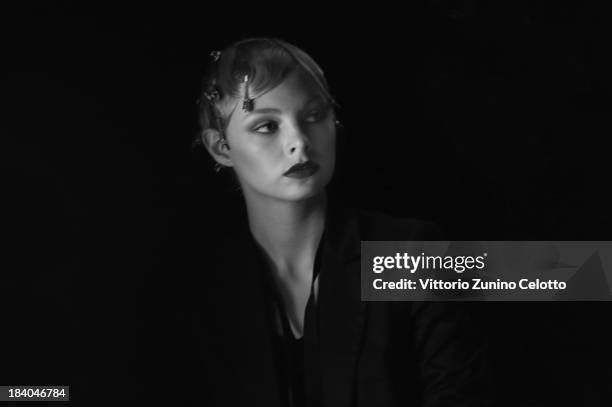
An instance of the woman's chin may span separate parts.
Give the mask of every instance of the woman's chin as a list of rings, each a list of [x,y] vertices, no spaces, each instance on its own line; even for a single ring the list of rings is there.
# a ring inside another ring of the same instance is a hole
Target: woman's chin
[[[271,188],[262,187],[264,188],[255,188],[243,185],[243,191],[245,198],[249,199],[249,196],[254,199],[258,196],[278,201],[292,202],[296,202],[313,199],[323,194],[326,186],[329,182],[329,177],[311,177],[303,179],[287,179],[282,182],[275,185]]]
[[[320,195],[324,192],[324,186],[318,185],[303,185],[296,188],[291,188],[284,193],[282,199],[288,201],[294,201],[296,202],[311,199]]]

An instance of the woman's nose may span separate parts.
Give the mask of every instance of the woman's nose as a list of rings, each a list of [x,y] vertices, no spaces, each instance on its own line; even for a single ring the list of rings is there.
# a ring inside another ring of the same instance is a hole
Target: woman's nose
[[[295,126],[288,134],[287,146],[287,150],[290,155],[298,154],[301,152],[306,152],[310,147],[310,141],[308,136],[303,130],[300,126]]]

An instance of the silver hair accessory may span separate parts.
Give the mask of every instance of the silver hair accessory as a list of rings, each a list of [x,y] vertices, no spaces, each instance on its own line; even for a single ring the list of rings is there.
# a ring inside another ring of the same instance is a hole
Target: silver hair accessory
[[[210,103],[214,103],[216,101],[220,98],[220,94],[216,88],[216,81],[217,80],[213,79],[204,92],[204,95],[206,98]]]
[[[249,112],[253,110],[253,105],[254,100],[253,99],[249,97],[249,76],[245,74],[244,79],[244,97],[243,101],[242,108],[245,112]]]
[[[207,105],[208,105],[210,113],[214,119],[218,130],[223,133],[224,129],[222,119],[215,105],[221,98],[220,92],[215,88],[216,81],[214,79],[207,87],[203,94],[205,100],[200,99],[200,104],[205,106],[206,104],[201,102],[208,102]],[[222,133],[222,139],[223,143],[227,145]]]
[[[213,62],[217,62],[219,60],[221,53],[220,51],[216,50],[212,51],[211,51],[209,55],[212,57],[213,61]]]
[[[214,103],[219,97],[219,93],[216,89],[212,88],[204,92],[204,95],[207,100],[211,103]]]

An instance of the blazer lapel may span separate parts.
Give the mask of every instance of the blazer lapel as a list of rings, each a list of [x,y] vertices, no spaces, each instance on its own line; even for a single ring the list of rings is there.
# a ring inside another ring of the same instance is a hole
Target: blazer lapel
[[[337,407],[348,406],[354,403],[358,355],[361,349],[365,316],[366,303],[361,301],[360,258],[360,232],[357,216],[330,209],[327,234],[324,238],[319,288],[319,327],[321,358],[321,370],[322,380],[321,384],[322,398],[326,405]]]

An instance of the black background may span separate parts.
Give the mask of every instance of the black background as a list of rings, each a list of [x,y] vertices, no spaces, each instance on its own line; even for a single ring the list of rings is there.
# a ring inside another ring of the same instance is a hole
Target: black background
[[[59,2],[2,11],[2,111],[0,151],[2,162],[3,230],[11,242],[3,246],[1,280],[3,335],[2,384],[71,384],[74,399],[94,404],[102,382],[139,383],[137,349],[146,348],[147,299],[173,302],[164,290],[143,293],[146,281],[171,281],[174,270],[159,267],[160,257],[184,238],[175,226],[196,217],[206,219],[200,232],[210,243],[201,252],[213,251],[215,239],[239,221],[240,197],[224,178],[213,173],[211,159],[189,147],[197,129],[196,106],[200,76],[211,52],[235,40],[252,36],[277,36],[304,48],[322,65],[341,108],[339,115],[344,125],[339,142],[338,169],[330,191],[351,204],[400,216],[433,219],[454,239],[505,240],[610,240],[609,156],[610,66],[606,10],[593,4],[462,1],[426,1],[400,7],[389,2],[360,6],[243,4],[186,6],[143,4],[139,6],[82,5]],[[491,338],[491,360],[500,398],[508,405],[609,405],[612,397],[608,381],[612,359],[609,303],[480,304]],[[160,337],[172,336],[161,325]]]

